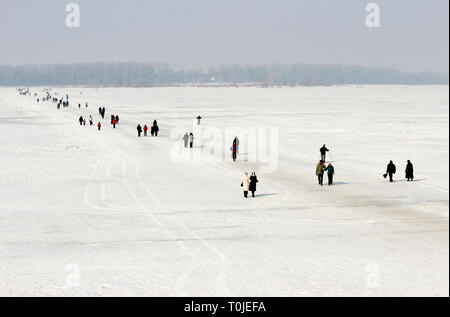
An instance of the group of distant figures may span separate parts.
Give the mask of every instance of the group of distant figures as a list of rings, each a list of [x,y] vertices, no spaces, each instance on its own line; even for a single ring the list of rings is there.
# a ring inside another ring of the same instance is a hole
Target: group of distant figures
[[[148,135],[148,128],[146,124],[142,127],[141,124],[138,124],[137,129],[138,137],[141,137],[142,133],[144,133],[144,137],[147,137]],[[157,121],[158,120],[154,120],[150,130],[152,136],[153,136],[157,137],[159,132],[159,127]]]
[[[116,126],[119,122],[119,116],[117,115],[111,115],[111,124],[114,129],[116,128]],[[80,125],[81,126],[85,126],[87,123],[87,119],[82,116],[80,116],[78,120]],[[94,124],[92,116],[89,116],[88,120],[90,126],[93,126]],[[98,131],[100,131],[102,127],[102,125],[100,121],[99,121],[97,125]]]
[[[323,181],[325,172],[327,172],[328,180],[328,184],[329,186],[333,185],[333,180],[335,172],[335,169],[331,162],[326,161],[326,153],[330,151],[325,144],[320,148],[321,159],[316,167],[316,173],[318,180],[319,185],[323,186]],[[386,173],[382,175],[386,179],[389,175],[389,180],[391,183],[395,181],[393,178],[397,170],[395,165],[392,160],[391,160],[387,166]],[[414,181],[414,169],[413,164],[408,159],[405,171],[405,178],[409,181]],[[328,165],[325,165],[326,162]]]
[[[387,166],[386,173],[382,176],[386,179],[389,175],[389,180],[391,183],[394,182],[393,177],[396,173],[397,170],[395,165],[392,160],[391,160]],[[414,169],[413,165],[410,160],[407,160],[407,164],[405,170],[405,178],[409,181],[413,181],[414,179]]]
[[[88,108],[89,105],[87,101],[85,104],[85,108]],[[79,102],[78,107],[80,109],[81,109],[81,105]]]
[[[329,163],[326,159],[327,153],[330,151],[325,144],[320,149],[320,160],[316,168],[316,173],[319,185],[323,187],[324,174],[327,173],[329,186],[333,185],[333,180],[335,172],[335,168],[332,163],[331,154]],[[256,184],[259,182],[254,171],[250,176],[245,172],[241,184],[244,193],[244,197],[247,198],[250,191],[255,198]],[[69,106],[69,96],[67,95],[65,100],[56,97],[52,97],[48,90],[46,96],[41,99],[37,98],[37,102],[51,100],[57,104],[57,108]],[[382,175],[385,179],[389,176],[390,183],[394,182],[393,178],[397,170],[392,160],[387,166],[386,173]],[[194,148],[194,133],[186,132],[182,139],[185,148]],[[405,171],[405,178],[409,181],[414,181],[414,166],[408,159]],[[239,153],[239,138],[235,137],[231,147],[232,158],[235,162]],[[142,132],[146,138],[149,128],[145,125],[138,124],[137,129],[138,137],[141,137]],[[155,119],[150,129],[151,135],[157,137],[160,129]],[[119,122],[119,115],[111,115],[111,124],[114,129]],[[99,114],[104,120],[106,111],[104,107],[98,107]],[[28,89],[17,89],[21,95],[31,95]],[[79,120],[80,126],[87,125],[87,120],[81,115]],[[88,121],[90,126],[94,125],[92,116],[89,116]],[[197,125],[201,124],[202,116],[197,116]],[[101,129],[101,122],[98,122],[97,127],[100,132]],[[88,103],[86,102],[84,107],[88,108]],[[81,103],[77,106],[81,109]]]

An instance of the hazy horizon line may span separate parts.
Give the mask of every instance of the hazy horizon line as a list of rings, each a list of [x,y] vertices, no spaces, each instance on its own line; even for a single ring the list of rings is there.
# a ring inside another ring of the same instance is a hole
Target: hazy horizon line
[[[238,63],[220,64],[214,66],[196,67],[175,67],[172,63],[160,61],[161,62],[123,61],[90,61],[88,62],[74,62],[52,63],[22,63],[0,64],[0,67],[25,67],[48,66],[60,66],[83,65],[109,65],[113,64],[122,65],[128,64],[141,65],[152,65],[154,66],[159,65],[169,67],[173,70],[178,71],[195,71],[206,72],[217,69],[235,67],[253,67],[257,68],[259,67],[282,66],[299,66],[336,67],[359,68],[377,70],[392,71],[404,74],[420,75],[421,74],[433,74],[443,76],[450,76],[450,71],[442,72],[434,70],[418,71],[409,71],[387,66],[373,66],[358,64],[350,64],[314,63],[294,62],[290,63],[282,62],[273,62],[253,64],[242,64]]]

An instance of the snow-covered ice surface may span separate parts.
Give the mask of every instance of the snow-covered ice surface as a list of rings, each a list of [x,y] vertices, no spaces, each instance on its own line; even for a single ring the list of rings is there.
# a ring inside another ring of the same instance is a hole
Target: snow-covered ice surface
[[[13,88],[0,88],[0,296],[313,296],[417,296],[449,296],[449,109],[448,86],[368,86],[364,87],[259,88],[156,88],[148,89],[110,88],[53,88],[60,96],[71,95],[71,107],[59,110],[50,102],[36,104],[36,98],[20,96]],[[243,171],[258,170],[254,163],[246,162],[244,153],[236,163],[173,162],[170,152],[175,140],[170,138],[171,131],[179,126],[192,131],[192,121],[200,113],[205,127],[279,127],[279,168],[275,173],[259,174],[258,198],[244,200],[240,185]],[[335,187],[317,186],[314,167],[319,157],[318,149],[325,142],[330,149],[336,170]],[[136,138],[136,124],[150,123],[157,118],[162,131],[159,138]],[[101,133],[94,127],[79,127],[78,116],[92,114],[97,124],[100,104],[107,110]],[[390,159],[399,167],[395,184],[389,184],[382,176]],[[416,183],[405,182],[403,173],[407,158],[415,164]],[[110,113],[119,113],[122,122],[115,130],[108,124]],[[76,105],[87,101],[90,107],[79,110]],[[31,93],[42,91],[35,87]]]

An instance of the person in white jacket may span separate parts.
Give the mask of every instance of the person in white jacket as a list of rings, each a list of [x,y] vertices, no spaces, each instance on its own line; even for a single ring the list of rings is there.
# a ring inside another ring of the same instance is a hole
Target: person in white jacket
[[[242,179],[242,181],[241,185],[243,188],[244,193],[244,197],[246,198],[248,197],[248,193],[250,184],[250,179],[248,175],[248,173],[245,173]]]

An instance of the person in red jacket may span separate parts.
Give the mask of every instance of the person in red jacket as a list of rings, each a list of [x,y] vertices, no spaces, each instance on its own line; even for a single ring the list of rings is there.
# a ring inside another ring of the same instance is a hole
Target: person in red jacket
[[[233,162],[234,161],[236,161],[237,157],[237,146],[235,142],[233,142],[233,144],[231,148],[230,149],[232,153]]]
[[[148,128],[146,124],[143,129],[144,133],[144,136],[147,137]]]
[[[112,121],[113,128],[115,129],[116,125],[116,121],[115,116]]]
[[[101,129],[101,124],[99,121],[97,127],[98,127],[98,131],[102,130]]]

